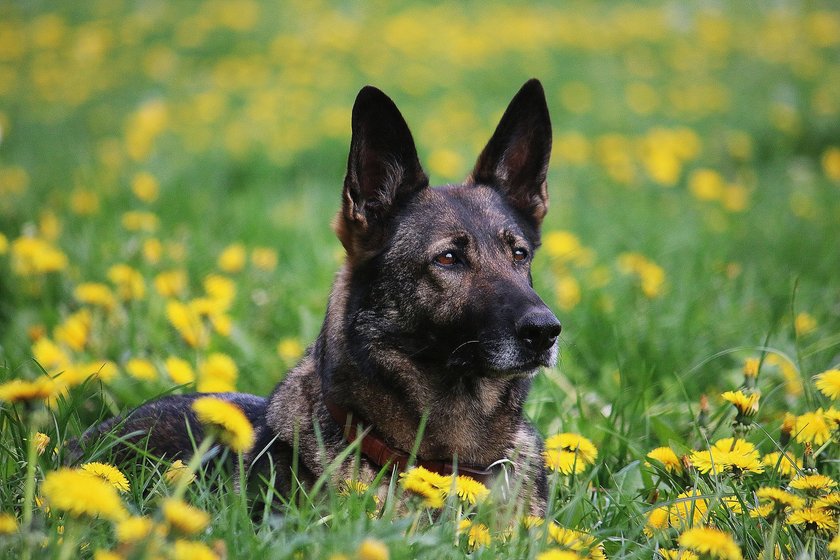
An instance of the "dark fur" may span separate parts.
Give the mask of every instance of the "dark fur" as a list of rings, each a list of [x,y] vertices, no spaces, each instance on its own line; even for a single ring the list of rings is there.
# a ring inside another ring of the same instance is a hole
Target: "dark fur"
[[[275,469],[278,490],[289,492],[294,442],[298,445],[297,477],[305,484],[312,484],[345,447],[340,426],[332,419],[324,404],[325,397],[363,417],[391,447],[407,451],[413,448],[422,415],[429,415],[417,455],[423,459],[487,465],[507,457],[524,483],[518,497],[535,513],[543,513],[547,494],[540,437],[523,416],[523,406],[536,370],[554,362],[560,324],[531,287],[530,260],[539,244],[539,229],[548,206],[546,175],[551,145],[551,126],[541,84],[531,79],[516,95],[465,183],[431,188],[418,160],[411,133],[393,102],[375,87],[361,89],[353,109],[351,145],[342,204],[334,226],[348,256],[335,281],[321,333],[302,360],[266,399],[233,393],[220,395],[244,408],[256,428],[259,442],[245,459],[253,474]],[[127,417],[120,432],[150,431],[149,450],[172,457],[189,453],[194,448],[185,430],[185,417],[196,437],[202,434],[189,409],[193,395],[167,397],[142,406]],[[349,460],[332,475],[335,482],[354,475],[371,481],[380,469],[363,457],[359,466]],[[110,420],[86,435],[83,444],[114,427]]]

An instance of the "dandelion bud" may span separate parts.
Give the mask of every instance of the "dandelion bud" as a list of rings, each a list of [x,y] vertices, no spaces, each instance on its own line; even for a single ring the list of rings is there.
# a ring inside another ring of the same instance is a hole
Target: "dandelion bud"
[[[803,457],[803,467],[806,472],[816,472],[815,467],[815,460],[812,446],[810,442],[805,442],[804,446]]]
[[[50,437],[42,432],[37,432],[34,437],[34,440],[38,456],[43,455],[50,442]]]
[[[760,360],[756,358],[746,358],[743,368],[744,382],[744,389],[748,392],[754,390],[756,387],[757,377],[759,372]]]
[[[794,431],[796,423],[796,416],[790,413],[785,413],[784,419],[781,428],[781,433],[779,442],[782,447],[787,446],[790,440],[792,432]]]
[[[758,410],[760,394],[756,393],[746,394],[740,391],[727,391],[721,395],[723,399],[729,402],[736,408],[737,412],[736,422],[741,423],[749,423],[751,418],[757,414]]]
[[[700,409],[698,417],[698,423],[701,429],[705,430],[708,426],[709,412],[709,407],[707,395],[703,394],[700,399]]]

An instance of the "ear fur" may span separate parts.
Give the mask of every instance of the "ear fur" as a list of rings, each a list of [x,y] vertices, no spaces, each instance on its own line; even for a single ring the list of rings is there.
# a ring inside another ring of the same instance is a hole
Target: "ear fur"
[[[352,136],[346,176],[344,181],[343,202],[336,224],[336,231],[345,248],[351,256],[367,245],[386,222],[400,200],[428,186],[428,179],[420,164],[411,133],[404,119],[392,100],[380,90],[371,86],[366,86],[358,93],[352,112]]]
[[[510,204],[520,211],[538,227],[546,214],[548,206],[548,195],[546,178],[552,143],[551,123],[543,88],[538,80],[532,79],[525,83],[509,104],[494,133],[479,157],[474,169],[467,180],[467,184],[480,184],[492,186],[504,194]]]

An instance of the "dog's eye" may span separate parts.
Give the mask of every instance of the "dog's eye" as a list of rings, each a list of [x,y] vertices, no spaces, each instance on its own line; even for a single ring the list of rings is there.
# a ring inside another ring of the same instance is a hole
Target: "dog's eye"
[[[434,259],[434,262],[439,265],[447,267],[455,265],[458,261],[456,254],[452,251],[444,251],[436,256]]]
[[[515,262],[521,262],[526,260],[528,256],[527,250],[520,248],[516,248],[513,252],[513,257]]]

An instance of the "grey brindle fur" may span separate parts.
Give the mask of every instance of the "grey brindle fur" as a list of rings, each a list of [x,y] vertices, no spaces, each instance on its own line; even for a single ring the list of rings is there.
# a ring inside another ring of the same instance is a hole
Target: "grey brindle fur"
[[[461,184],[431,188],[418,160],[411,133],[394,103],[379,90],[367,86],[359,92],[353,109],[351,146],[340,211],[334,225],[348,257],[336,277],[320,336],[268,398],[232,393],[217,395],[241,406],[257,429],[257,444],[244,458],[252,480],[274,469],[276,486],[283,494],[290,492],[294,441],[298,442],[297,478],[310,486],[346,447],[341,425],[331,417],[325,405],[325,398],[365,419],[392,449],[412,450],[422,416],[428,417],[417,454],[421,459],[488,465],[507,459],[522,482],[517,502],[536,514],[544,513],[547,493],[540,437],[523,415],[523,406],[537,368],[555,363],[560,324],[532,288],[530,266],[548,204],[546,176],[551,144],[551,127],[543,90],[538,80],[529,80],[515,96],[469,177]],[[184,420],[195,438],[202,435],[189,406],[195,395],[169,396],[139,407],[123,420],[110,420],[89,431],[81,440],[83,448],[106,433],[130,434],[134,441],[149,433],[145,444],[152,452],[172,458],[189,455],[193,448]],[[352,454],[332,475],[333,483],[354,476],[370,482],[382,468],[362,456],[357,464]]]

